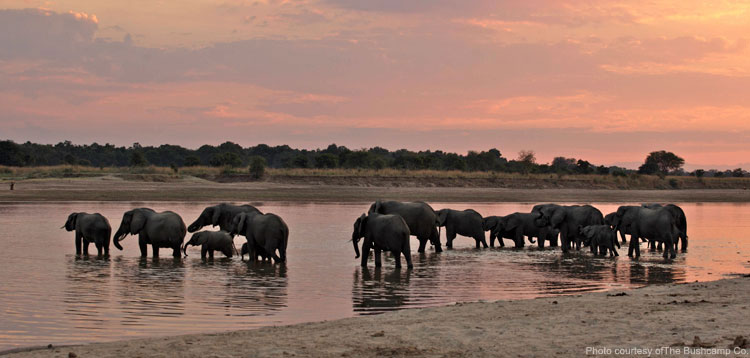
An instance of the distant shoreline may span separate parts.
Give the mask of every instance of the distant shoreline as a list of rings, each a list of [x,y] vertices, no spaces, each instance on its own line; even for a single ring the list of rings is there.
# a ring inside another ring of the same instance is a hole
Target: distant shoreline
[[[36,179],[15,181],[14,191],[9,190],[9,181],[0,181],[0,202],[81,201],[177,201],[240,202],[282,201],[293,202],[369,202],[380,199],[387,199],[408,201],[421,200],[431,202],[549,202],[573,203],[578,202],[726,202],[744,203],[750,202],[750,190],[729,188],[725,189],[634,190],[588,188],[584,187],[564,188],[453,187],[411,185],[405,180],[400,182],[401,186],[344,185],[333,185],[320,181],[308,180],[308,184],[271,182],[265,181],[220,183],[193,177],[187,177],[166,181],[128,180],[119,176],[108,175],[97,177]]]
[[[490,357],[507,355],[573,357],[586,356],[587,349],[673,349],[659,356],[682,356],[686,348],[692,352],[706,348],[750,351],[750,337],[743,337],[750,329],[748,317],[746,294],[750,287],[750,279],[745,277],[685,284],[652,285],[642,288],[523,300],[465,303],[433,308],[401,310],[380,315],[229,332],[152,338],[38,349],[9,354],[8,357],[51,357],[68,356],[91,357],[202,357],[220,354],[267,357],[362,357],[407,356],[448,357],[459,356]]]

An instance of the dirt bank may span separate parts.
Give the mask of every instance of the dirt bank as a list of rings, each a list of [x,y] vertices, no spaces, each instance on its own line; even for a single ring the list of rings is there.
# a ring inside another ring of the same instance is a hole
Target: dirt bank
[[[371,187],[340,185],[288,184],[257,182],[216,183],[191,177],[179,180],[164,182],[131,181],[113,175],[95,178],[36,179],[15,182],[15,190],[11,191],[6,187],[0,188],[0,201],[196,201],[217,202],[221,201],[240,202],[282,201],[321,202],[367,202],[379,199],[410,200],[422,200],[436,202],[750,202],[750,190],[732,189],[637,190],[555,188],[551,189],[449,187]]]
[[[147,339],[38,350],[9,355],[13,357],[68,357],[71,352],[78,357],[226,357],[234,356],[263,357],[378,357],[386,356],[453,357],[491,357],[498,356],[579,357],[587,355],[587,347],[610,350],[611,355],[618,355],[619,349],[653,349],[670,346],[673,354],[661,354],[657,356],[683,356],[686,345],[693,349],[732,349],[736,346],[744,346],[747,353],[750,333],[750,312],[746,294],[750,289],[750,278],[743,277],[704,283],[652,286],[635,290],[527,300],[458,304],[445,307],[408,310],[373,316],[244,331]],[[618,356],[647,356],[632,350]]]

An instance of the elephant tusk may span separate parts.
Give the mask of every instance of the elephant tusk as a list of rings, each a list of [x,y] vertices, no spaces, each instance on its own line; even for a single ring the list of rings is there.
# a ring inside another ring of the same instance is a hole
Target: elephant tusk
[[[64,225],[59,228],[61,229],[65,229],[65,225]]]

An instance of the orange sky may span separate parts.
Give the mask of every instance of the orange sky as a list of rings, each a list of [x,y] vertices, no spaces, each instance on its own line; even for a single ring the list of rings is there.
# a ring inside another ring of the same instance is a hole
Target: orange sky
[[[74,1],[0,0],[0,98],[2,138],[48,143],[71,139],[74,143],[157,144],[168,143],[194,147],[231,140],[245,146],[261,143],[313,148],[335,143],[353,148],[380,146],[395,149],[466,151],[496,148],[512,159],[520,149],[534,149],[543,163],[558,155],[587,159],[595,163],[637,166],[649,151],[667,149],[685,157],[689,167],[750,166],[750,1],[568,1],[536,0],[522,1],[284,0]]]

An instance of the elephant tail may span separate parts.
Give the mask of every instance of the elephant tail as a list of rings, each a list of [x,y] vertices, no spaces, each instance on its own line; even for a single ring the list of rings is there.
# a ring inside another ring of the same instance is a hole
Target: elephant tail
[[[286,251],[288,239],[289,232],[288,231],[288,227],[284,226],[281,229],[282,240],[279,244],[279,257],[282,262],[286,262]]]

